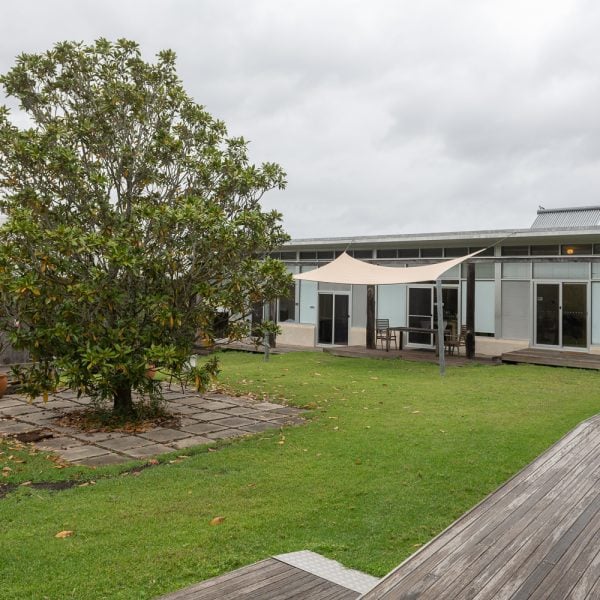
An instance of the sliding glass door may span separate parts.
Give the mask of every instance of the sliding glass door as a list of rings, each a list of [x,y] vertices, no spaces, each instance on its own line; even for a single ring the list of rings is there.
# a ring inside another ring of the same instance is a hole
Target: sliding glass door
[[[349,321],[349,294],[327,293],[319,293],[318,314],[318,344],[325,344],[348,345]]]
[[[586,349],[588,345],[587,292],[587,283],[566,283],[537,283],[535,301],[536,312],[535,327],[535,341],[536,345]]]

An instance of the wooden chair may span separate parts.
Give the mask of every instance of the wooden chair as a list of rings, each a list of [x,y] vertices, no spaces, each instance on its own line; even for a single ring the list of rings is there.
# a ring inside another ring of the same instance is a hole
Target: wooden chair
[[[445,346],[447,350],[449,355],[453,355],[456,349],[457,356],[461,355],[460,354],[460,346],[466,347],[466,333],[467,329],[466,325],[461,325],[460,331],[458,335],[454,334],[445,337]]]
[[[389,349],[389,343],[393,340],[397,350],[398,348],[398,343],[397,336],[395,331],[389,331],[389,319],[376,319],[376,345],[379,340],[382,341],[382,350],[384,341],[386,345],[386,350]]]

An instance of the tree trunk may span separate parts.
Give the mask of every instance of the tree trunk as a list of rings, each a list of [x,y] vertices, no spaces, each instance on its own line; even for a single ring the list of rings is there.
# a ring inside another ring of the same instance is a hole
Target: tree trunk
[[[122,415],[130,415],[134,412],[133,408],[132,393],[131,386],[127,383],[123,383],[116,386],[113,396],[113,412]]]

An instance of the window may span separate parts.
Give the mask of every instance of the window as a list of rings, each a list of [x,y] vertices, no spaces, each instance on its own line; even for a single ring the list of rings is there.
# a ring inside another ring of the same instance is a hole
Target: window
[[[559,254],[559,249],[558,245],[531,245],[531,256],[550,256]]]
[[[405,248],[403,249],[398,249],[397,254],[398,258],[419,258],[420,253],[418,248]]]
[[[567,244],[561,246],[561,255],[568,255],[566,256],[575,255],[591,255],[593,250],[592,244]]]
[[[377,258],[390,259],[397,258],[397,250],[393,249],[377,249],[376,254]]]
[[[295,297],[295,283],[288,288],[288,292],[285,297],[279,297],[278,318],[278,322],[295,321],[296,312]]]
[[[494,256],[494,246],[483,249],[483,251],[477,256]],[[469,250],[470,254],[477,251],[482,249],[481,248],[475,247],[471,247]]]
[[[426,258],[435,258],[442,257],[443,255],[443,249],[441,248],[421,248],[421,257]]]
[[[348,253],[355,258],[360,259],[371,259],[373,256],[373,250],[359,249],[357,250],[349,251]]]
[[[502,246],[501,251],[502,256],[529,256],[529,246],[523,245],[525,246]]]
[[[318,254],[314,251],[300,251],[299,256],[300,260],[316,260]]]
[[[460,248],[445,248],[444,251],[444,256],[450,258],[456,257],[460,257],[464,256],[468,254],[468,248],[462,247],[458,247]]]
[[[334,256],[334,252],[332,251],[318,251],[317,254],[317,259],[320,260],[333,260]]]
[[[285,261],[286,260],[296,260],[296,252],[294,251],[282,251],[280,254],[280,259]]]

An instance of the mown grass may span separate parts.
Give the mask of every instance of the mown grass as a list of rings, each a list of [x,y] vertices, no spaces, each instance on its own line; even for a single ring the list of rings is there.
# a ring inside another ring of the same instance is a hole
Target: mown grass
[[[442,380],[435,365],[404,362],[338,358],[316,353],[274,356],[265,364],[260,356],[223,353],[221,381],[234,390],[308,407],[311,421],[304,426],[274,431],[222,445],[214,452],[202,447],[180,462],[162,464],[135,475],[120,475],[118,470],[88,471],[97,484],[54,493],[22,488],[0,501],[0,598],[150,598],[277,553],[309,549],[376,576],[383,575],[582,420],[600,411],[600,374],[588,371],[521,366],[450,368]],[[48,477],[70,477],[69,470],[48,468]],[[54,539],[55,532],[67,529],[75,532],[69,539]],[[209,524],[214,516],[226,517],[220,526]],[[37,465],[36,478],[44,478],[44,469]]]

